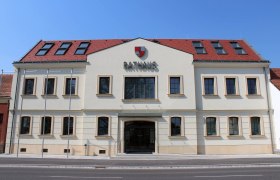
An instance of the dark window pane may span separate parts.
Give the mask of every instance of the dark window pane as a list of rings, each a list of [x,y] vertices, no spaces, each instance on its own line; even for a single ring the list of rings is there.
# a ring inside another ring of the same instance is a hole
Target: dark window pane
[[[25,79],[25,85],[24,94],[27,95],[33,95],[34,87],[34,79]]]
[[[180,77],[170,77],[170,94],[180,94]]]
[[[3,115],[4,114],[0,113],[0,125],[3,121]]]
[[[229,135],[239,135],[239,131],[238,118],[236,117],[230,117],[229,120]]]
[[[234,48],[240,48],[241,46],[236,42],[231,42],[231,46]]]
[[[40,49],[36,54],[37,56],[41,56],[45,55],[48,51],[48,49]]]
[[[227,95],[235,95],[236,93],[236,91],[235,78],[226,78],[226,85],[227,91]]]
[[[40,49],[50,49],[53,45],[53,43],[47,43]]]
[[[248,93],[248,95],[252,95],[257,94],[257,91],[256,78],[247,78]]]
[[[261,135],[260,120],[260,118],[258,117],[252,117],[251,120],[251,131],[252,135]]]
[[[214,78],[204,78],[204,85],[205,91],[205,95],[214,95]]]
[[[77,55],[81,55],[85,54],[86,50],[87,49],[77,49],[75,53]]]
[[[88,42],[82,42],[79,46],[79,48],[84,48],[84,49],[88,48],[89,44]]]
[[[54,94],[55,80],[54,78],[47,78],[49,79],[45,79],[45,94],[52,95]]]
[[[63,135],[73,135],[74,122],[74,118],[72,117],[64,117],[63,120]],[[69,130],[69,134],[68,132]]]
[[[110,92],[110,77],[100,77],[99,80],[99,94],[109,94]]]
[[[216,118],[214,117],[207,117],[206,120],[206,125],[207,135],[217,135],[216,126]]]
[[[98,120],[98,135],[108,135],[109,122],[109,118],[107,117],[99,117]]]
[[[72,78],[71,80],[71,78],[67,78],[66,81],[66,85],[65,94],[68,95],[72,95],[76,93],[76,78]]]
[[[21,134],[29,134],[30,132],[30,117],[27,117],[25,116],[21,118],[20,133]]]
[[[226,54],[225,50],[222,48],[217,48],[216,51],[217,54]]]
[[[154,99],[155,97],[155,78],[153,77],[126,77],[125,80],[125,99]]]
[[[193,45],[195,48],[198,47],[203,47],[202,43],[198,41],[194,41],[193,44]]]
[[[239,48],[234,50],[236,51],[235,52],[238,54],[245,54],[247,53],[243,50],[245,49]]]
[[[58,49],[56,53],[54,54],[59,55],[64,55],[67,49]]]
[[[181,134],[181,118],[179,117],[172,117],[171,120],[171,136],[180,136]]]
[[[219,42],[212,42],[212,46],[215,48],[217,48],[222,47]]]
[[[195,48],[198,55],[199,54],[205,54],[206,52],[205,48]]]
[[[41,124],[41,135],[47,135],[51,134],[52,122],[52,118],[50,117],[46,117],[48,116],[44,117],[46,118],[42,117]]]
[[[68,49],[70,47],[71,43],[64,43],[59,47],[62,48]]]

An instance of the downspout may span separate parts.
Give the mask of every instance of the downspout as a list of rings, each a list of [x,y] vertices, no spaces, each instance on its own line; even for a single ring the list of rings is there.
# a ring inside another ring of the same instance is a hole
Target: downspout
[[[19,102],[17,102],[19,91],[18,93],[19,84],[20,74],[19,76],[20,72],[20,68],[18,68],[17,71],[17,76],[16,87],[15,91],[14,104],[12,115],[12,123],[10,135],[10,141],[9,150],[9,154],[13,153],[12,152],[12,147],[11,149],[13,140],[14,136],[13,138],[14,132],[13,134],[14,130],[14,124],[16,120],[15,114],[16,114],[15,112],[17,108],[17,103]]]
[[[270,98],[271,98],[270,92],[269,83],[267,72],[265,67],[263,67],[263,71],[265,76],[267,96],[267,100],[268,112],[269,118],[270,130],[271,134],[270,138],[271,136],[271,141],[272,153],[275,154],[275,151],[274,146],[275,148],[274,141],[274,137],[273,122],[273,118],[271,106],[271,102]]]

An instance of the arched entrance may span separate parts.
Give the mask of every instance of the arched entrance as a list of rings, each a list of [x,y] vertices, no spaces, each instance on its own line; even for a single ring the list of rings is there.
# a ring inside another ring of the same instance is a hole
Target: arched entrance
[[[125,122],[124,135],[124,152],[127,153],[151,153],[155,152],[155,122],[143,121],[128,121],[130,122]]]

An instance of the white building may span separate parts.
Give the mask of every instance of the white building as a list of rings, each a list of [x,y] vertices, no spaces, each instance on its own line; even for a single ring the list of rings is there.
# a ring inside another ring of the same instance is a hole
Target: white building
[[[256,54],[252,48],[243,40],[214,40],[166,39],[148,40],[139,38],[132,40],[99,40],[77,41],[41,41],[18,62],[13,63],[17,70],[14,76],[6,145],[6,152],[14,153],[53,154],[90,155],[104,155],[113,156],[124,153],[186,154],[261,154],[273,152],[272,121],[268,89],[269,83],[269,62],[264,60]]]

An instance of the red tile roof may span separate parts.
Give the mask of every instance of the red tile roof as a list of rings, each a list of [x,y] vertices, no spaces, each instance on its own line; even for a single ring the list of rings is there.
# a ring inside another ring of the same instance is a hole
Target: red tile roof
[[[153,42],[154,42],[189,53],[194,55],[194,60],[221,60],[228,61],[226,60],[247,61],[260,61],[263,59],[243,40],[216,40],[194,39],[146,39]],[[48,41],[41,41],[37,44],[19,61],[21,62],[40,62],[63,61],[86,61],[87,55],[107,48],[127,42],[130,40],[115,39],[113,40],[84,40]],[[52,42],[55,44],[46,55],[42,56],[36,56],[37,51],[47,42]],[[81,42],[90,42],[90,45],[85,55],[76,55],[74,54],[77,48]],[[64,42],[72,42],[72,45],[66,53],[65,55],[55,55],[55,53],[60,46]],[[201,41],[206,50],[207,54],[197,54],[192,44],[193,41]],[[223,55],[218,55],[215,50],[212,46],[211,41],[219,41],[219,42],[227,53]],[[236,54],[230,43],[231,41],[238,42],[240,46],[244,49],[247,54],[241,55]]]
[[[0,75],[0,97],[10,97],[11,95],[11,90],[13,75],[9,74],[2,74],[4,75]]]
[[[270,75],[272,84],[279,90],[280,90],[280,68],[271,68],[270,71]]]

